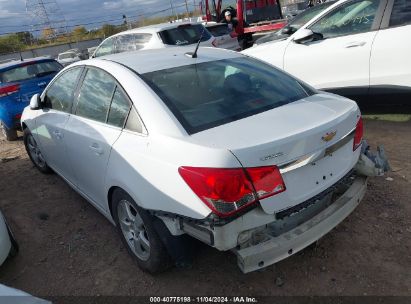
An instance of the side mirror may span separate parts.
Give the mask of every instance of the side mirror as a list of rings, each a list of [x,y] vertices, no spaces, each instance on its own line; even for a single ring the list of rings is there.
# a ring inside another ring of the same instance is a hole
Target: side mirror
[[[295,33],[293,39],[294,42],[297,43],[303,43],[312,41],[314,37],[314,33],[309,29],[301,29]]]
[[[38,94],[36,94],[32,96],[30,102],[30,109],[33,110],[39,110],[41,108],[41,104],[40,95]]]

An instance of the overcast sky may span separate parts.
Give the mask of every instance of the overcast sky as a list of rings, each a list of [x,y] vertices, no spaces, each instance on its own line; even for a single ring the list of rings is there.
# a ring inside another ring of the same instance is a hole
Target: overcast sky
[[[66,20],[68,26],[83,24],[89,29],[101,26],[104,23],[120,23],[123,14],[136,21],[138,14],[150,15],[161,10],[170,9],[170,0],[97,0],[55,0],[60,8],[60,16],[63,15]],[[26,0],[0,0],[0,34],[21,31],[27,31],[31,29],[29,25],[34,22],[32,17],[26,13]],[[184,0],[172,0],[173,4],[179,12],[185,11]],[[193,10],[194,1],[198,4],[200,0],[188,0],[190,10]],[[171,14],[171,10],[161,13],[156,14],[158,15]],[[34,0],[28,2],[39,2]]]

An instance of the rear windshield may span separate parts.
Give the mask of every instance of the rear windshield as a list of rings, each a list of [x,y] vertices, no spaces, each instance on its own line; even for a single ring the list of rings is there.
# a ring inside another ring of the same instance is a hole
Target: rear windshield
[[[295,101],[313,94],[312,89],[284,73],[268,65],[254,59],[245,57],[241,58],[228,59],[185,66],[142,74],[144,79],[162,99],[180,122],[189,134],[191,134],[257,114]]]
[[[20,66],[16,67],[0,73],[0,82],[3,83],[13,82],[26,80],[38,77],[42,77],[59,71],[63,68],[58,62],[54,61],[45,61],[47,62],[28,63],[24,63]]]
[[[207,27],[207,29],[214,37],[218,37],[229,34],[230,32],[228,28],[227,24],[223,24],[219,25],[211,26]]]
[[[203,36],[201,41],[206,41],[211,38],[211,34],[205,29],[203,25],[197,24],[192,25],[188,24],[189,25],[181,25],[175,28],[165,30],[159,33],[160,36],[164,44],[171,45],[186,45],[193,44],[198,42],[203,32]]]

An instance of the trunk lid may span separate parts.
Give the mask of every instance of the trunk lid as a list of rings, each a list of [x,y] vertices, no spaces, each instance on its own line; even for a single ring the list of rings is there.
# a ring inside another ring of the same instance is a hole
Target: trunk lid
[[[270,214],[290,207],[300,203],[316,195],[332,185],[350,171],[358,159],[360,149],[352,151],[352,139],[348,136],[355,127],[360,115],[357,105],[352,101],[342,97],[326,93],[321,93],[253,116],[195,134],[191,136],[194,141],[218,148],[228,148],[244,167],[252,167],[276,165],[280,168],[287,190],[277,195],[262,200],[261,205],[266,212]],[[324,155],[327,148],[337,150]]]

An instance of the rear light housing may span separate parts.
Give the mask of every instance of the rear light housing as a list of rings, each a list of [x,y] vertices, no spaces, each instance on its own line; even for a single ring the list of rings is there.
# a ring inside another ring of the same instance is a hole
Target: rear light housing
[[[0,97],[2,97],[10,95],[16,93],[20,90],[20,86],[17,84],[11,84],[13,85],[9,85],[2,87],[0,87]]]
[[[215,168],[179,167],[179,173],[184,180],[192,190],[214,213],[220,217],[228,217],[253,204],[264,198],[277,194],[286,190],[285,184],[279,171],[276,166],[269,166],[265,167],[243,168]]]
[[[363,122],[362,117],[360,117],[356,125],[354,136],[353,145],[353,151],[354,151],[359,147],[361,146],[363,135]]]

